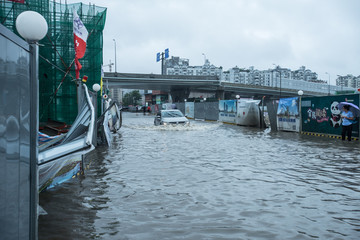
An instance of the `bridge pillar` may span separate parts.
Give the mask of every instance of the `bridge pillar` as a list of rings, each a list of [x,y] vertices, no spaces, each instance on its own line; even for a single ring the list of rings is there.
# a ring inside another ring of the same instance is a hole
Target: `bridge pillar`
[[[190,89],[186,88],[182,89],[175,89],[170,91],[170,92],[173,102],[184,102],[184,100],[188,98],[190,94]]]
[[[220,90],[216,90],[216,99],[220,100],[224,100],[225,98],[225,91],[221,89]]]

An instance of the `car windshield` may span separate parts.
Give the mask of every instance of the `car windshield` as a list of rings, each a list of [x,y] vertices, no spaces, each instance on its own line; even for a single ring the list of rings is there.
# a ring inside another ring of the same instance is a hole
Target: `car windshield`
[[[183,117],[184,115],[179,111],[163,111],[162,113],[162,117],[168,118],[171,117]]]

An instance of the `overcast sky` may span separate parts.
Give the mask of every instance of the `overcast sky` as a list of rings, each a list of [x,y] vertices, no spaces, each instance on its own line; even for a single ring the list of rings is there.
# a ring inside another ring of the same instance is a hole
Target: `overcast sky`
[[[116,40],[117,56],[117,71],[133,73],[160,73],[161,67],[160,63],[156,61],[156,53],[169,48],[171,56],[176,56],[189,59],[191,65],[197,66],[205,64],[203,52],[208,60],[216,66],[222,66],[224,71],[236,66],[246,68],[253,66],[257,69],[262,70],[273,68],[275,64],[293,70],[303,66],[317,73],[320,79],[328,80],[330,76],[324,73],[330,73],[331,83],[335,84],[336,76],[350,74],[360,76],[360,0],[354,0],[105,0],[81,1],[86,4],[90,2],[98,6],[107,7],[107,16],[104,34],[104,65],[115,61],[114,39]],[[68,0],[68,4],[80,1]],[[110,69],[105,67],[105,72]]]

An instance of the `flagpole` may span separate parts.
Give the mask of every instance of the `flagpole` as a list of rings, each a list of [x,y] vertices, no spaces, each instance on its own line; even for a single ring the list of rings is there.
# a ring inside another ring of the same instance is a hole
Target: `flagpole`
[[[80,78],[76,80],[77,88],[77,96],[78,110],[78,114],[80,113],[81,109],[81,103],[83,98],[81,80]]]
[[[102,114],[104,110],[103,103],[103,79],[104,75],[103,68],[101,65],[101,79],[100,84],[101,90],[100,88],[101,92],[100,90],[101,94],[100,92],[101,102],[101,114]]]
[[[75,69],[76,77],[77,91],[78,113],[80,113],[81,109],[81,104],[83,99],[82,82],[80,78],[80,71],[82,67],[82,66],[79,61],[85,54],[86,50],[86,42],[89,34],[85,26],[79,17],[74,7],[73,14],[73,32],[74,38],[75,60]]]

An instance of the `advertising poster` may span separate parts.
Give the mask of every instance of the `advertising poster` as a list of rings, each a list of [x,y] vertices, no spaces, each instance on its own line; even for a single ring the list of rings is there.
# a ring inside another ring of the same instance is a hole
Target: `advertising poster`
[[[300,127],[299,106],[299,98],[297,97],[294,97],[290,98],[284,98],[279,100],[279,102],[277,112],[277,124],[278,130],[287,131],[292,131],[299,132]]]
[[[236,111],[237,113],[236,104],[236,100],[220,100],[219,103],[219,121],[226,123],[236,123]]]
[[[342,122],[341,115],[341,109],[337,108],[338,103],[343,102],[347,102],[352,103],[359,106],[359,94],[353,94],[351,95],[328,96],[320,97],[303,97],[301,101],[301,111],[302,131],[305,132],[321,133],[335,135],[341,135],[342,128],[341,127]],[[359,137],[359,118],[356,118],[353,126],[352,137]]]
[[[189,118],[194,119],[194,102],[186,102],[185,105],[185,116]]]
[[[158,95],[156,97],[156,104],[161,104],[161,97],[162,96]]]

